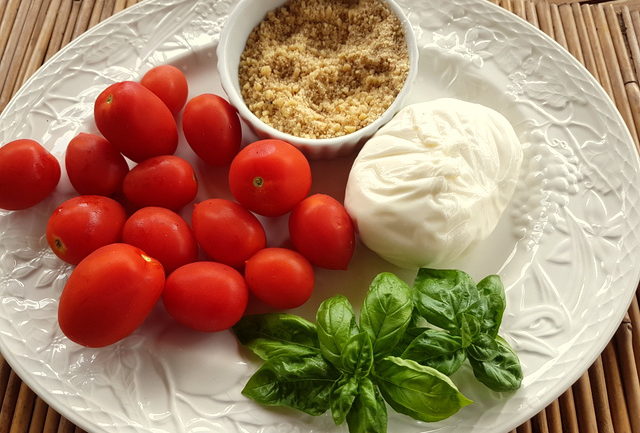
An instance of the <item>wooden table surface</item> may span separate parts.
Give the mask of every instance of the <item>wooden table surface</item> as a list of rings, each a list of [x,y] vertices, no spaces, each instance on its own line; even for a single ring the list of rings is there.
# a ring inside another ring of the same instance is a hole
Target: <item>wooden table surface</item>
[[[491,0],[540,28],[572,53],[599,81],[618,107],[637,144],[640,127],[640,89],[638,85],[640,66],[640,0],[591,1],[551,0]],[[610,344],[586,373],[556,401],[517,429],[518,433],[538,432],[543,433],[640,433],[640,313],[637,292],[629,311]],[[0,112],[28,78],[47,60],[74,38],[104,19],[134,4],[137,0],[0,0]],[[27,387],[0,356],[0,433],[69,433],[82,431],[50,408]]]

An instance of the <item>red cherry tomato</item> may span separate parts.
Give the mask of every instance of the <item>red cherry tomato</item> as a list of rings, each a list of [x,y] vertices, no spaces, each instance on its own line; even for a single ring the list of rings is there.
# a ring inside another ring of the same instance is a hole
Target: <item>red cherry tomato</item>
[[[141,80],[141,84],[152,92],[162,100],[174,116],[180,112],[186,102],[188,95],[188,84],[185,76],[181,70],[171,65],[163,65],[151,69],[145,74]]]
[[[139,249],[125,244],[111,244],[98,249],[81,261],[69,277],[61,296],[58,311],[58,319],[61,330],[70,339],[79,344],[90,347],[103,347],[114,343],[131,334],[147,317],[161,295],[165,280],[162,265]]]
[[[118,192],[121,188],[123,180],[129,169],[125,159],[115,147],[102,137],[93,134],[81,133],[71,140],[66,150],[65,161],[66,170],[71,183],[78,193],[86,195],[91,194],[108,196]]]
[[[289,226],[290,236],[294,247],[312,263],[317,266],[330,269],[338,269],[343,270],[347,268],[353,254],[355,245],[355,235],[353,223],[344,206],[332,197],[322,194],[316,194],[305,199],[296,206],[289,217]]]
[[[312,265],[300,254],[291,250],[280,248],[267,248],[258,252],[246,262],[245,277],[250,290],[256,297],[272,307],[279,309],[288,309],[297,307],[305,303],[311,295],[314,287],[314,273]]]
[[[223,264],[212,262],[197,262],[182,266],[168,276],[163,294],[163,302],[168,313],[177,321],[186,326],[199,331],[210,332],[225,330],[236,324],[244,313],[248,300],[248,290],[242,275],[234,269]]]
[[[183,129],[186,140],[197,155],[208,164],[216,166],[228,165],[239,150],[242,136],[241,125],[236,110],[224,99],[214,94],[204,94],[191,99],[188,103],[183,114]]]
[[[126,156],[136,162],[140,162],[153,156],[173,154],[177,148],[178,138],[176,123],[171,112],[160,98],[139,83],[127,81],[111,85],[98,96],[94,108],[94,116],[96,124],[103,136]]]
[[[142,162],[133,168],[126,176],[123,183],[124,196],[133,204],[140,207],[151,206],[158,206],[178,210],[193,200],[197,194],[198,186],[194,171],[190,164],[185,160],[176,156],[169,155],[154,157]]]
[[[290,144],[280,140],[269,139],[255,142],[247,146],[235,157],[230,166],[229,179],[230,190],[239,203],[248,209],[261,215],[270,216],[279,216],[288,212],[308,194],[311,184],[311,171],[308,161],[300,151]]]
[[[75,197],[64,202],[54,211],[49,219],[46,230],[46,237],[50,247],[57,256],[68,263],[77,264],[89,254],[100,247],[120,241],[124,224],[126,220],[126,214],[124,208],[116,201],[106,197],[89,195]]]
[[[57,186],[61,173],[58,161],[43,147],[34,140],[20,139],[8,143],[0,148],[0,208],[8,210],[19,210],[31,207],[45,199]]]
[[[242,267],[245,261],[258,251],[265,247],[266,241],[265,231],[259,221],[255,216],[238,204],[224,199],[209,199],[195,205],[192,216],[192,224],[195,236],[199,244],[211,259],[235,267]]]
[[[162,263],[167,274],[179,267],[197,260],[198,249],[195,239],[188,225],[179,215],[168,209],[157,207],[147,207],[137,211],[125,222],[122,236],[123,242],[138,247]]]

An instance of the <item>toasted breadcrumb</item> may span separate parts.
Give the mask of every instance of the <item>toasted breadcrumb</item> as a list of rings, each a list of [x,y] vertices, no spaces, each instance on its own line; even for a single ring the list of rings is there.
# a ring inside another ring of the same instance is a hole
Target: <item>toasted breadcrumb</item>
[[[306,138],[329,138],[348,134],[366,126],[380,116],[391,105],[405,82],[409,70],[408,52],[401,23],[395,14],[381,0],[290,0],[282,6],[268,13],[263,21],[250,34],[240,60],[239,79],[242,95],[249,109],[264,122],[285,133]]]

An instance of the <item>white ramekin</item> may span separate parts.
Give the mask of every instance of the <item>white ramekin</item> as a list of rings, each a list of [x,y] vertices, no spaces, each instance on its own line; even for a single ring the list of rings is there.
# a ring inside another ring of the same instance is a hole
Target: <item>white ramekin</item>
[[[399,6],[392,0],[384,0],[400,20],[403,27],[409,55],[409,70],[407,78],[396,99],[380,117],[368,125],[352,133],[334,138],[312,139],[297,137],[280,131],[266,124],[251,112],[243,100],[240,89],[238,75],[238,65],[249,35],[253,29],[265,16],[267,12],[284,4],[288,0],[240,0],[227,19],[221,34],[219,44],[217,48],[218,70],[223,88],[228,97],[230,104],[236,108],[240,116],[260,138],[274,138],[286,141],[301,149],[310,158],[315,159],[330,158],[351,153],[367,140],[401,108],[401,104],[416,76],[418,67],[418,52],[415,34],[408,20]]]

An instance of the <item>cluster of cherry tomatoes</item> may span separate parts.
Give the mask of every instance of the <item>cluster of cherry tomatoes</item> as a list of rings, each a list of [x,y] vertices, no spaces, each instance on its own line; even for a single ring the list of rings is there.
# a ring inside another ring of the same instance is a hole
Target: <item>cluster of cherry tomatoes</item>
[[[310,164],[297,148],[281,140],[260,140],[240,149],[242,134],[238,114],[221,96],[204,94],[187,101],[188,85],[181,71],[171,66],[160,66],[149,71],[140,82],[124,82],[111,85],[98,96],[94,108],[94,120],[102,136],[82,133],[69,142],[64,161],[69,180],[80,195],[64,202],[52,213],[46,228],[46,239],[57,256],[75,266],[60,298],[58,317],[61,329],[73,341],[93,348],[109,345],[127,336],[143,322],[161,296],[167,312],[177,321],[199,331],[221,331],[234,325],[244,314],[250,293],[273,308],[288,309],[302,305],[311,295],[314,285],[314,265],[331,269],[346,269],[353,254],[355,239],[353,223],[342,204],[323,193],[308,197],[312,179]],[[54,190],[61,175],[58,161],[34,140],[17,140],[0,148],[0,208],[15,210],[34,206]],[[229,189],[237,202],[214,197],[195,204],[192,213],[192,228],[177,212],[195,199],[199,186],[190,162],[173,155],[179,142],[175,117],[183,109],[183,132],[190,147],[209,166],[229,165]],[[295,249],[267,248],[265,230],[255,214],[270,217],[289,214],[289,237]],[[199,262],[199,246],[209,260]],[[125,157],[137,163],[130,171]]]

